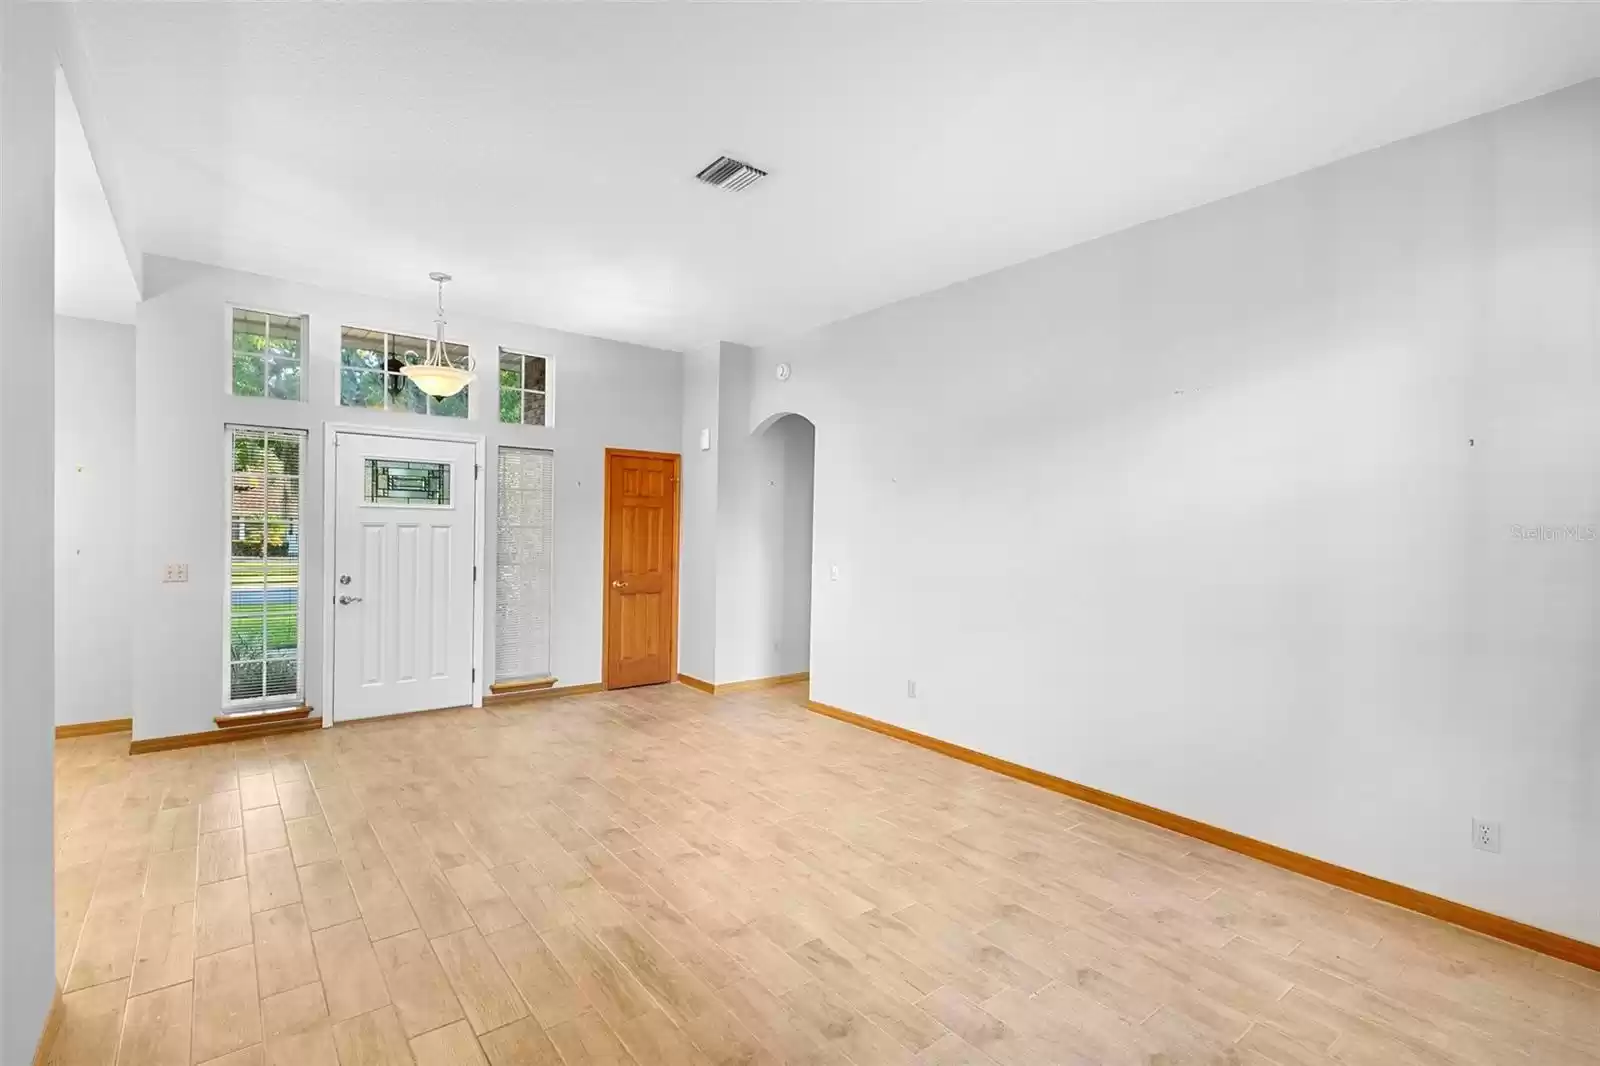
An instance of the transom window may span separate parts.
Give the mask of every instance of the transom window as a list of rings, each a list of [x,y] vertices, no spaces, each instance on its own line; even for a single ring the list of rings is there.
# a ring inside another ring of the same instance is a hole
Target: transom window
[[[547,361],[545,357],[518,353],[501,348],[499,355],[500,405],[500,420],[504,423],[544,426],[548,424],[548,400]]]
[[[231,312],[232,392],[237,395],[292,400],[302,399],[304,316],[289,316],[235,307]]]
[[[399,372],[405,365],[425,363],[429,341],[424,338],[344,326],[341,332],[340,405],[461,418],[468,416],[470,385],[451,397],[436,398],[424,393]],[[467,367],[468,347],[458,344],[446,344],[446,356],[457,367]]]
[[[235,426],[228,430],[231,469],[229,501],[230,571],[228,598],[229,634],[225,703],[298,703],[302,700],[301,527],[301,473],[305,434],[298,431]]]

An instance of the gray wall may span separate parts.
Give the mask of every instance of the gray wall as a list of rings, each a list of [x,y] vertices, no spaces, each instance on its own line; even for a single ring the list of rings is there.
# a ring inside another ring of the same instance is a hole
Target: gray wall
[[[707,682],[715,682],[717,555],[716,531],[721,430],[718,408],[720,344],[690,348],[684,354],[681,449],[682,463],[680,554],[679,672]],[[700,449],[701,430],[709,431],[711,448]]]
[[[1600,82],[1591,82],[818,330],[759,351],[747,426],[784,410],[807,414],[818,426],[811,690],[817,699],[1498,913],[1600,943],[1600,659],[1599,655],[1600,351]],[[1472,817],[1503,822],[1501,855],[1469,847]],[[1577,528],[1553,540],[1517,534],[1539,526]],[[772,379],[779,360],[794,364],[790,382]]]
[[[0,1063],[30,1063],[54,994],[53,817],[53,366],[55,5],[0,0],[0,364],[6,373],[0,395]]]
[[[808,660],[811,471],[810,426],[802,418],[783,419],[752,434],[743,423],[751,401],[753,356],[747,347],[723,343],[719,383],[720,429],[716,539],[716,683],[723,684],[804,671]]]
[[[128,526],[136,498],[134,473],[134,326],[59,316],[55,320],[55,721],[58,725],[130,717],[131,614],[134,554]]]
[[[145,258],[146,295],[137,322],[136,442],[139,479],[134,594],[147,609],[136,634],[133,700],[136,738],[206,731],[221,704],[224,644],[226,423],[240,423],[310,429],[303,487],[304,559],[307,577],[306,680],[308,702],[320,707],[324,422],[395,426],[486,435],[488,444],[486,520],[496,514],[494,448],[500,444],[551,449],[556,470],[552,671],[563,686],[600,680],[603,486],[605,446],[673,451],[680,445],[681,357],[675,353],[511,323],[452,314],[449,337],[468,344],[481,369],[466,421],[338,407],[339,329],[346,324],[431,336],[432,294],[422,282],[415,303],[399,303],[167,259]],[[299,403],[231,396],[226,306],[230,303],[310,316],[307,400]],[[552,427],[506,426],[496,419],[495,357],[501,346],[550,357]],[[485,637],[479,670],[492,679],[494,633],[492,573],[485,593]],[[162,584],[167,563],[189,564],[188,584]]]
[[[685,352],[683,427],[684,468],[679,670],[695,678],[722,684],[806,671],[809,663],[814,432],[809,421],[788,416],[751,432],[745,423],[751,400],[753,363],[751,348],[722,341]],[[709,429],[712,448],[699,450],[701,430]]]

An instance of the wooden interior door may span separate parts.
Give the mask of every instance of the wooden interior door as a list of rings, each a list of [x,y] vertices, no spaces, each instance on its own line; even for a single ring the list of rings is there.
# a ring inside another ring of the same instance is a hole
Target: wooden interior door
[[[607,449],[605,504],[605,626],[603,680],[608,689],[673,681],[675,675],[678,602],[679,480],[680,457],[676,454]]]

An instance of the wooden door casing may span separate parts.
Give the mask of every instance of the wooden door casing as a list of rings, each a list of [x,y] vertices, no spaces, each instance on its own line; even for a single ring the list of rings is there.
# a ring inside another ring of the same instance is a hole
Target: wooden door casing
[[[607,448],[604,508],[604,626],[602,680],[607,689],[673,681],[676,675],[676,642],[678,622],[680,456],[676,454]]]

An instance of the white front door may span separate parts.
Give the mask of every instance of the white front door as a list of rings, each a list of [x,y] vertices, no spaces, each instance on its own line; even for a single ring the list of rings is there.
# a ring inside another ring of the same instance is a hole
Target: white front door
[[[346,433],[336,435],[336,515],[334,637],[334,717],[340,721],[472,704],[474,684],[475,447],[472,443]]]

